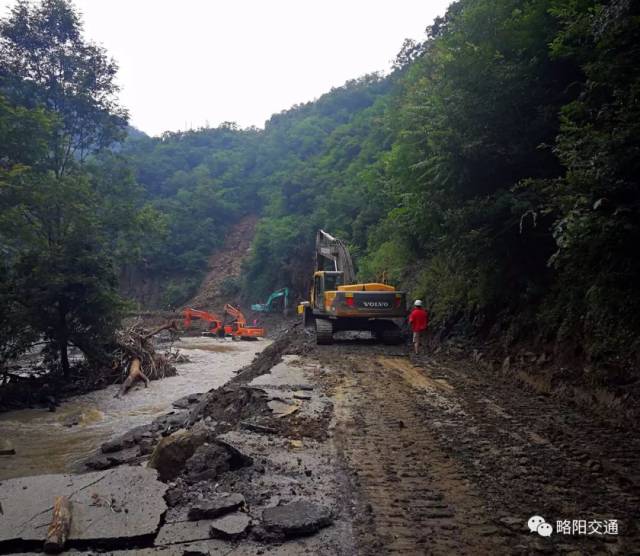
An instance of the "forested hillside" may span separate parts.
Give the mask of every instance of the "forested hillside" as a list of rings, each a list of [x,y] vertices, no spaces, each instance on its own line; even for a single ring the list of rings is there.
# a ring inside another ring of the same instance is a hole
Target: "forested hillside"
[[[367,147],[365,136],[392,85],[392,80],[369,76],[351,82],[311,103],[299,106],[272,117],[263,129],[239,129],[231,122],[217,128],[165,134],[159,138],[130,137],[123,146],[122,154],[135,171],[137,182],[144,188],[149,205],[162,215],[163,234],[145,252],[144,271],[158,277],[163,285],[163,293],[156,301],[162,304],[179,305],[193,294],[202,277],[208,256],[222,241],[229,225],[246,214],[259,214],[265,217],[253,261],[244,286],[253,296],[266,294],[278,284],[292,285],[300,294],[308,288],[312,245],[315,229],[323,214],[338,210],[339,219],[326,225],[335,229],[348,207],[336,199],[331,202],[341,205],[333,208],[319,198],[346,177],[346,162],[366,148],[372,160],[381,148],[375,143]],[[353,208],[359,211],[363,200],[353,200]]]
[[[638,352],[638,260],[635,249],[639,239],[637,164],[639,26],[637,3],[627,2],[461,1],[452,5],[446,16],[429,28],[427,41],[401,53],[398,70],[388,78],[391,91],[326,138],[324,151],[305,165],[314,178],[293,192],[285,186],[268,207],[248,276],[258,278],[269,260],[281,261],[279,268],[287,267],[290,251],[279,242],[320,225],[350,241],[358,254],[361,278],[372,279],[383,274],[427,301],[437,326],[498,337],[507,344],[530,339],[591,359],[615,360]],[[283,205],[295,194],[305,200]]]
[[[0,321],[6,354],[18,352],[32,334],[45,333],[61,347],[76,329],[89,334],[98,324],[79,313],[60,311],[79,297],[88,295],[103,327],[117,305],[116,276],[152,275],[162,287],[153,303],[177,307],[195,292],[212,249],[221,244],[228,226],[249,213],[261,217],[244,274],[244,295],[250,303],[285,285],[304,297],[309,284],[315,230],[321,226],[350,244],[362,280],[385,279],[426,300],[436,330],[496,339],[505,348],[533,342],[582,360],[633,368],[640,352],[640,263],[636,253],[640,237],[638,172],[640,68],[640,8],[630,0],[496,0],[460,0],[429,27],[422,43],[405,42],[390,74],[357,78],[311,102],[272,116],[263,129],[238,129],[233,123],[152,138],[134,133],[114,150],[108,150],[124,134],[126,114],[112,99],[114,66],[100,49],[82,41],[74,11],[61,0],[42,4],[61,18],[60,37],[27,21],[29,13],[22,3],[1,29],[0,180],[0,245],[4,252],[2,315],[28,315]],[[87,82],[83,64],[95,58],[104,75],[94,96],[74,93],[74,87],[52,87],[24,53],[46,53],[52,67],[61,46],[78,50],[78,72],[54,78],[78,86]],[[62,336],[51,327],[70,320],[74,323]],[[69,100],[88,103],[69,111]],[[70,282],[81,289],[68,293]]]

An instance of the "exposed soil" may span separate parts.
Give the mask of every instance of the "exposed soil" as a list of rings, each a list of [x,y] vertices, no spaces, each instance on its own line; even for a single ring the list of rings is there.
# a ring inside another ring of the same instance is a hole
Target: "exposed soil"
[[[454,357],[444,349],[438,356],[409,357],[407,346],[387,347],[362,339],[337,341],[333,346],[316,347],[312,336],[296,325],[235,379],[241,383],[265,372],[279,360],[281,353],[294,353],[308,363],[317,362],[314,380],[323,387],[332,400],[332,412],[309,423],[295,417],[270,423],[263,406],[263,423],[275,434],[290,438],[313,438],[334,443],[351,485],[342,502],[353,522],[359,554],[527,554],[532,552],[590,554],[630,554],[640,550],[637,510],[640,501],[639,442],[633,423],[591,410],[573,400],[563,400],[525,379],[524,371],[497,369],[493,372],[456,352]],[[557,522],[618,520],[619,534],[555,534],[549,539],[528,531],[526,524],[531,515],[543,515],[555,530]]]
[[[232,280],[239,280],[241,276],[241,266],[247,255],[255,233],[258,217],[254,215],[248,215],[237,222],[234,226],[229,229],[222,247],[214,252],[210,257],[207,274],[203,280],[199,290],[196,294],[185,306],[191,307],[202,310],[211,310],[221,312],[225,303],[234,303],[234,299],[225,294],[224,288],[225,282]]]
[[[586,412],[581,404],[559,403],[555,397],[538,393],[515,373],[491,372],[465,358],[447,356],[444,350],[437,356],[409,357],[407,346],[387,347],[365,339],[341,340],[330,346],[316,346],[312,336],[296,325],[234,380],[240,384],[264,373],[286,353],[298,354],[308,373],[331,399],[330,411],[307,422],[295,414],[286,419],[271,419],[263,401],[254,407],[268,433],[278,438],[309,438],[333,445],[349,482],[335,506],[343,509],[340,518],[351,523],[354,537],[345,539],[345,546],[353,542],[359,554],[519,554],[544,553],[591,554],[632,554],[640,551],[637,508],[640,501],[639,442],[633,423],[613,422],[597,412]],[[617,520],[618,534],[562,534],[555,531],[558,521],[591,521]],[[529,517],[542,515],[555,530],[551,538],[545,538],[526,528]]]

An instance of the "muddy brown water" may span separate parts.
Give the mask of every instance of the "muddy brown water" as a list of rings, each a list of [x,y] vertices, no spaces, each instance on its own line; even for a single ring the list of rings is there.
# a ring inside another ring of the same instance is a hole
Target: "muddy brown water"
[[[172,402],[184,396],[218,387],[230,380],[238,369],[249,363],[257,353],[269,345],[269,341],[243,342],[198,337],[182,339],[175,347],[190,358],[191,362],[178,365],[178,376],[151,382],[149,388],[139,385],[122,398],[115,398],[119,385],[68,399],[60,405],[54,414],[44,409],[19,410],[0,414],[0,438],[8,439],[16,450],[16,455],[0,457],[0,480],[15,477],[72,471],[74,466],[104,442],[124,433],[133,427],[145,424],[172,409]]]

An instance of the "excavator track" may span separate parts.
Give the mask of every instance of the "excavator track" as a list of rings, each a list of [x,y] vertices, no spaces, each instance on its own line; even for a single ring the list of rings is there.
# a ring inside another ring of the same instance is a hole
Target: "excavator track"
[[[379,339],[385,344],[390,345],[399,345],[402,341],[402,335],[401,331],[399,327],[393,323],[391,323],[381,331],[378,335]]]
[[[319,318],[315,318],[316,338],[316,343],[319,345],[328,345],[333,343],[333,325],[330,320]]]

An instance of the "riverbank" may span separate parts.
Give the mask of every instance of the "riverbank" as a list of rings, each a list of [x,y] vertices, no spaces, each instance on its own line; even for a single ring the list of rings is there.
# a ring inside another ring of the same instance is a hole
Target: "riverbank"
[[[174,328],[166,329],[172,322],[165,322],[163,327],[155,327],[152,331],[146,330],[140,326],[142,320],[138,319],[124,329],[118,332],[113,348],[111,362],[89,362],[80,350],[72,347],[69,351],[70,368],[67,374],[63,374],[59,363],[49,359],[43,349],[33,348],[9,365],[0,379],[0,414],[7,411],[28,408],[45,408],[52,412],[56,411],[58,406],[63,400],[102,389],[125,380],[133,355],[142,358],[142,369],[150,380],[154,380],[173,376],[176,371],[174,364],[177,354],[173,346],[179,337]]]
[[[147,389],[140,382],[126,396],[115,398],[120,385],[114,384],[62,401],[55,413],[49,413],[45,407],[10,411],[0,414],[0,438],[10,441],[16,451],[16,455],[0,457],[0,479],[47,473],[61,473],[79,469],[80,463],[103,443],[133,428],[147,424],[172,409],[173,402],[182,397],[207,391],[222,385],[233,377],[235,371],[249,363],[269,342],[241,342],[199,337],[185,337],[173,346],[188,358],[189,362],[177,365],[177,376],[151,382]]]

